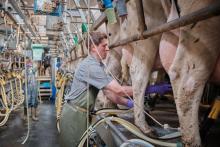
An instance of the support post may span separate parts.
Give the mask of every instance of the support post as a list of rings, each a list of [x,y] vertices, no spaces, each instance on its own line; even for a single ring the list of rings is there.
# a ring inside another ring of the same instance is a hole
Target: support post
[[[52,83],[51,81],[52,86],[51,84],[52,88],[52,92],[51,99],[52,103],[54,103],[56,98],[56,88],[55,83],[56,85],[56,78],[55,80],[56,74],[56,69],[55,71],[56,65],[56,57],[52,56],[51,57],[51,79]]]

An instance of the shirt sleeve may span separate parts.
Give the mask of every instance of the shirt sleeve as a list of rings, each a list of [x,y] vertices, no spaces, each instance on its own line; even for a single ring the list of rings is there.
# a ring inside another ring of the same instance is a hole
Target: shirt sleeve
[[[103,66],[99,66],[95,64],[96,65],[91,65],[84,70],[85,72],[83,73],[82,80],[99,89],[101,89],[105,87],[107,85],[113,80],[111,76],[107,74],[106,73]]]

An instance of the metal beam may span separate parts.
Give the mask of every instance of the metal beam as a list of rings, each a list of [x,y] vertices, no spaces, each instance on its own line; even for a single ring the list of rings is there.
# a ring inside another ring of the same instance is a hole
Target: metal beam
[[[35,32],[36,32],[40,38],[41,40],[41,35],[40,37],[39,33],[37,33],[37,30],[37,29],[32,20],[31,18],[30,21],[32,25],[34,28]],[[25,1],[21,0],[20,1],[24,7],[25,8],[26,7],[24,2]],[[28,15],[29,19],[31,16],[28,10],[25,10]]]
[[[51,30],[47,30],[46,33],[47,37],[48,35],[53,36],[59,36],[62,31],[57,31],[53,30],[55,31]]]
[[[95,30],[99,27],[106,21],[107,21],[107,18],[105,14],[103,12],[100,17],[94,22],[91,28],[91,30]]]
[[[74,7],[76,8],[66,9],[69,10],[74,10],[83,9],[87,10],[88,8],[86,7]],[[103,10],[105,9],[95,8],[89,8],[89,9],[94,10]]]
[[[14,16],[9,13],[8,11],[4,11],[5,14],[9,17],[12,22],[13,20],[14,26],[15,24],[18,28],[19,27],[18,23],[14,17]],[[26,36],[30,39],[31,38],[25,31],[25,30],[21,24],[20,26],[22,33],[26,34]]]
[[[84,22],[76,21],[72,21],[69,23],[78,23],[82,24]],[[94,23],[90,23],[88,24],[92,24]]]
[[[120,41],[110,45],[109,48],[112,48],[127,44],[128,43],[129,43],[143,39],[146,39],[152,36],[165,32],[184,26],[204,20],[210,18],[214,16],[220,15],[220,1],[218,1],[208,6],[190,14],[186,15],[172,21],[159,26],[149,30],[144,31],[142,35],[134,35],[126,39],[120,40]]]
[[[77,32],[78,36],[80,36],[82,39],[82,36],[78,28],[74,23],[73,25]],[[67,13],[66,14],[70,15],[71,19],[72,22],[73,18],[70,12],[68,11],[63,11]],[[68,32],[71,36],[72,35],[69,29]],[[73,38],[72,36],[71,38]]]
[[[83,11],[80,9],[78,9],[79,12],[81,16],[82,21],[85,22],[86,22],[86,18]],[[80,7],[79,1],[77,0],[73,0],[76,6],[79,7]]]
[[[21,10],[32,10],[35,9],[31,6],[21,6]],[[82,9],[89,9],[85,7],[74,7],[76,8],[67,9],[68,11]],[[103,10],[105,9],[95,8],[89,8],[92,10]]]
[[[15,10],[24,21],[29,30],[34,37],[36,37],[36,35],[31,26],[28,22],[26,17],[22,12],[18,5],[17,6],[17,2],[14,0],[9,0],[10,3]]]
[[[95,18],[90,8],[89,9],[89,13],[91,17],[93,23],[95,20]],[[87,8],[88,10],[88,6],[89,4],[90,5],[90,1],[86,2],[88,1],[84,0],[83,1]],[[90,6],[89,6],[89,7],[90,7]]]
[[[57,45],[52,45],[48,44],[48,47],[54,49],[52,50],[56,50]]]

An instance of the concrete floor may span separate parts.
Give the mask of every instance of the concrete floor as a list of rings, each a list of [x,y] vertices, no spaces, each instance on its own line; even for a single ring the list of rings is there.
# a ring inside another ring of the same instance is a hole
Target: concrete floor
[[[32,121],[30,118],[30,133],[28,141],[23,145],[21,144],[26,136],[27,132],[27,121],[22,120],[23,108],[21,105],[20,109],[16,110],[16,112],[11,113],[10,117],[8,121],[5,126],[0,128],[0,147],[59,147],[58,137],[58,133],[56,127],[56,122],[55,109],[54,104],[52,104],[46,101],[43,102],[43,103],[39,105],[39,121]]]
[[[23,146],[21,143],[26,136],[27,130],[27,123],[22,118],[23,110],[22,106],[16,111],[11,114],[6,126],[0,127],[0,147],[59,147],[59,140],[56,126],[55,105],[47,101],[43,101],[43,103],[39,105],[39,121],[35,122],[30,119],[30,124],[31,128],[30,131],[30,135],[28,141]],[[151,113],[154,117],[162,123],[162,124],[167,123],[173,127],[177,127],[179,126],[178,122],[178,118],[176,113],[175,106],[172,102],[164,101],[159,101],[156,105],[155,109]],[[205,147],[220,147],[220,119],[218,119],[211,128],[206,138],[206,143]]]
[[[164,124],[166,123],[173,127],[177,127],[179,126],[177,113],[176,112],[174,103],[171,101],[163,100],[165,101],[161,100],[158,102],[157,102],[156,106],[152,112],[151,113],[156,119],[160,121],[160,123]],[[203,142],[203,147],[220,147],[220,117],[218,117],[218,119],[214,121],[213,122]],[[207,111],[203,108],[201,108],[200,111],[200,115],[201,119],[203,119],[206,112]]]

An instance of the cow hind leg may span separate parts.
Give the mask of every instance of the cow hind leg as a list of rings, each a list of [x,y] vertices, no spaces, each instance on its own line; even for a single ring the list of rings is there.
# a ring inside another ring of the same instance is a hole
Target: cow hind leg
[[[192,147],[201,146],[201,142],[199,134],[199,128],[198,123],[199,125],[198,118],[198,112],[200,100],[204,87],[205,84],[200,82],[199,80],[194,77],[190,76],[189,77],[185,76],[181,78],[181,82],[182,81],[179,85],[178,90],[178,96],[175,100],[181,129],[183,143],[187,146]],[[186,82],[183,81],[187,80],[186,81]]]
[[[130,69],[130,73],[131,77],[133,90],[134,104],[134,111],[135,123],[144,133],[148,134],[153,131],[152,130],[148,125],[146,121],[145,122],[144,105],[144,97],[145,89],[149,80],[149,77],[151,72],[152,66],[153,66],[157,50],[152,40],[145,40],[143,41],[139,41],[133,44],[134,50],[134,52],[132,60]]]
[[[152,131],[145,120],[144,109],[144,94],[146,85],[148,81],[148,78],[145,76],[147,75],[146,71],[143,71],[143,68],[140,62],[137,61],[140,61],[133,58],[135,64],[132,64],[131,69],[131,75],[133,91],[134,103],[134,113],[135,123],[144,133],[148,134]],[[140,64],[136,64],[139,63],[140,63]],[[143,76],[144,74],[144,78]]]
[[[169,73],[174,92],[174,96],[181,129],[182,139],[185,145],[190,147],[194,147],[201,146],[201,141],[199,133],[198,111],[199,107],[200,100],[202,95],[205,84],[208,80],[214,66],[215,62],[217,58],[218,52],[217,50],[212,50],[212,52],[217,52],[214,54],[210,54],[209,51],[210,48],[206,48],[202,41],[198,41],[195,43],[193,36],[186,32],[182,31],[180,39],[180,43],[178,46],[176,55],[172,64],[170,68]]]

